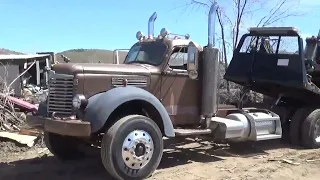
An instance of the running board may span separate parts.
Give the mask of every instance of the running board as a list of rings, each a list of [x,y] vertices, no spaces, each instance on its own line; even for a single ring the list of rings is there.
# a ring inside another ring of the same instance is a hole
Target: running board
[[[210,129],[174,129],[175,135],[178,136],[190,136],[203,135],[207,135],[212,133],[212,130]]]

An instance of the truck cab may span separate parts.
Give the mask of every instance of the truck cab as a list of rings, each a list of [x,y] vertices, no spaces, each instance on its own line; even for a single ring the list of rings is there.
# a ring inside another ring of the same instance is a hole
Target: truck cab
[[[189,78],[187,68],[187,48],[190,42],[189,36],[173,35],[169,34],[164,28],[158,37],[150,38],[144,36],[138,32],[137,35],[138,42],[134,44],[131,48],[122,64],[82,64],[62,63],[54,65],[52,69],[50,92],[47,101],[49,116],[53,113],[56,117],[63,116],[70,116],[75,113],[74,108],[71,102],[74,95],[78,94],[87,100],[97,95],[117,87],[137,87],[145,90],[155,96],[162,104],[168,113],[172,121],[173,125],[199,125],[199,105],[201,98],[201,81],[198,79],[193,79]],[[197,45],[198,50],[202,52],[202,47]]]
[[[298,29],[293,27],[264,27],[262,28],[250,28],[248,33],[242,36],[238,46],[234,52],[233,57],[225,75],[225,79],[231,81],[235,82],[256,91],[275,98],[279,98],[279,101],[285,102],[291,104],[302,104],[308,106],[315,105],[320,99],[319,78],[319,66],[317,62],[317,44],[319,44],[317,38],[306,38],[306,49],[304,49],[303,40],[300,35]],[[311,98],[318,101],[308,101]],[[243,68],[239,69],[240,64]]]

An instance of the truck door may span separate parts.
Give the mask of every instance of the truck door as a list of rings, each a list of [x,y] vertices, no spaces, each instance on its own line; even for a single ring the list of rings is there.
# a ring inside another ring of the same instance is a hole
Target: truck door
[[[193,80],[188,77],[187,68],[187,46],[179,47],[175,47],[173,51],[169,57],[168,64],[164,70],[163,74],[162,74],[161,97],[163,105],[165,106],[172,120],[174,125],[185,124],[194,124],[199,123],[199,118],[201,98],[200,97],[201,87],[200,80]]]

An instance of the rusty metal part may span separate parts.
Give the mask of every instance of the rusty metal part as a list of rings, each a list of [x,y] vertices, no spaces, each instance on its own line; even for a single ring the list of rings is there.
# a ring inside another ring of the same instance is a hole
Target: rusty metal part
[[[91,134],[91,124],[88,122],[83,121],[79,120],[70,119],[66,120],[59,120],[37,116],[27,115],[27,122],[29,125],[38,129],[42,129],[46,131],[62,135],[80,137],[89,137]]]
[[[47,119],[45,123],[44,129],[49,132],[50,132],[62,135],[70,136],[85,137],[89,137],[91,134],[91,126],[89,122],[87,122],[79,120],[59,120]]]

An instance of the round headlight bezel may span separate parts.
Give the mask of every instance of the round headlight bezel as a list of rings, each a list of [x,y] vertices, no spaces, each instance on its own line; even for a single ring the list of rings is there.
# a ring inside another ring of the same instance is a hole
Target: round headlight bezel
[[[80,109],[82,105],[83,106],[84,105],[86,101],[86,97],[84,95],[80,94],[76,94],[73,98],[72,101],[72,105],[74,109]]]

